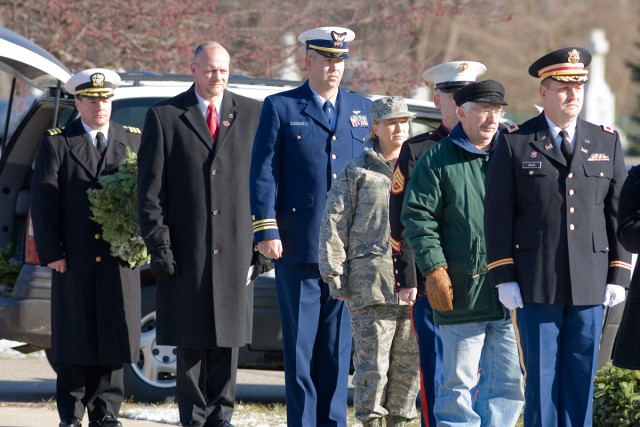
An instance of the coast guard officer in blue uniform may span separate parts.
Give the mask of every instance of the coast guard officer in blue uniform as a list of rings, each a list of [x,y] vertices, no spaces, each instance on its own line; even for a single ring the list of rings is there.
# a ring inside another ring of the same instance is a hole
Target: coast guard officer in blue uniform
[[[266,97],[254,143],[250,179],[250,193],[254,238],[260,252],[268,258],[276,260],[276,280],[283,333],[288,426],[346,426],[347,391],[351,344],[350,320],[347,308],[343,301],[331,299],[327,284],[321,280],[318,267],[319,230],[327,193],[333,180],[349,161],[360,154],[369,135],[370,115],[370,100],[339,88],[349,50],[348,43],[356,37],[352,30],[339,27],[322,27],[303,32],[298,38],[306,47],[305,63],[309,79],[297,89]]]
[[[499,141],[487,175],[485,206],[486,240],[490,280],[498,289],[500,301],[509,309],[514,309],[520,342],[523,366],[526,372],[524,425],[529,426],[590,426],[592,422],[593,381],[596,369],[603,319],[603,305],[612,306],[623,301],[630,280],[631,256],[616,239],[618,197],[626,174],[619,134],[607,126],[597,126],[578,118],[583,104],[584,88],[591,56],[585,49],[570,47],[551,52],[534,62],[529,69],[529,74],[540,79],[539,93],[543,101],[544,112],[518,127],[512,125]]]

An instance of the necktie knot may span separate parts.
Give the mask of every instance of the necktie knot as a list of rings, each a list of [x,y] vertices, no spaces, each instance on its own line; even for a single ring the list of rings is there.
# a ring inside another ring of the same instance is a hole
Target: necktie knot
[[[570,162],[572,155],[572,151],[571,142],[568,133],[564,130],[559,131],[559,135],[561,138],[561,150],[567,162]]]
[[[96,147],[101,156],[103,155],[106,148],[105,138],[103,133],[99,131],[96,135]]]
[[[218,129],[217,116],[217,112],[214,104],[209,102],[207,109],[207,117],[206,119],[207,125],[215,143],[217,140],[217,133]]]
[[[332,129],[334,125],[333,116],[332,103],[328,100],[327,99],[323,105],[323,110],[327,118],[329,125],[330,125]]]

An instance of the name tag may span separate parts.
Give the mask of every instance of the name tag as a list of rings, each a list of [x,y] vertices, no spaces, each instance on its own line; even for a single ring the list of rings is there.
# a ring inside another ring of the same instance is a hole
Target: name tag
[[[290,126],[309,126],[309,122],[290,122]]]
[[[522,169],[539,169],[542,167],[542,163],[540,162],[522,162]]]

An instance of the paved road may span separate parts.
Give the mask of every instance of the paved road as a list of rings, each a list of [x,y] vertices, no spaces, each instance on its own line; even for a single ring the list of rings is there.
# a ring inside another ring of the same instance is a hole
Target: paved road
[[[55,374],[44,357],[40,355],[32,355],[22,358],[13,358],[0,355],[0,402],[18,402],[25,403],[30,402],[34,403],[53,399],[55,392]],[[283,372],[279,371],[245,370],[238,370],[237,400],[248,402],[279,402],[284,403],[285,397]]]

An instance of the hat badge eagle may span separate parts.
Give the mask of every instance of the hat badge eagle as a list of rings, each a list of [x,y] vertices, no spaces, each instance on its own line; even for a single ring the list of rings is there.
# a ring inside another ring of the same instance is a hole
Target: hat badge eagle
[[[574,49],[568,52],[568,62],[574,64],[575,64],[580,62],[580,54],[578,50]]]
[[[335,31],[332,31],[331,34],[333,41],[333,45],[336,47],[340,47],[342,46],[347,35],[347,32],[339,33]]]
[[[105,77],[104,74],[100,73],[96,73],[91,76],[91,81],[93,86],[96,87],[100,87],[104,86]]]

